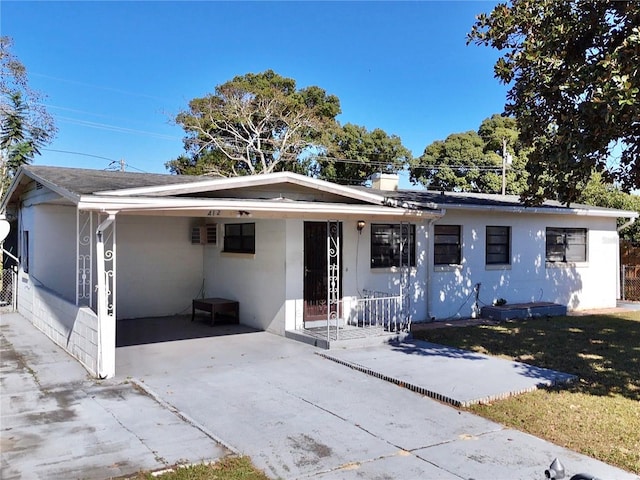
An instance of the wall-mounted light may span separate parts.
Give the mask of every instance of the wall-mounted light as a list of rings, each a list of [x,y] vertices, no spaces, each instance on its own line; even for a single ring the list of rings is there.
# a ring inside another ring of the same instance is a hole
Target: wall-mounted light
[[[367,223],[363,220],[358,220],[357,223],[357,229],[360,234],[364,228],[366,224]]]

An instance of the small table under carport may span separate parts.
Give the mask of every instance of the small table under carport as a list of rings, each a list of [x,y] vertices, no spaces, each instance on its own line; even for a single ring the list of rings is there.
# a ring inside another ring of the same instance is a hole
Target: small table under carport
[[[202,299],[193,299],[192,306],[192,322],[195,318],[195,311],[200,310],[210,312],[211,316],[211,325],[214,325],[216,315],[220,314],[232,316],[237,324],[239,321],[239,302],[233,300],[221,298],[204,298]]]

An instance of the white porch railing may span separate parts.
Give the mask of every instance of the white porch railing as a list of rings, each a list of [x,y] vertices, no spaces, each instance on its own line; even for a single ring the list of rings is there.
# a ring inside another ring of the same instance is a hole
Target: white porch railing
[[[403,295],[395,295],[384,292],[369,291],[365,290],[362,298],[357,299],[356,308],[348,323],[355,326],[365,328],[378,328],[384,331],[393,332],[402,331],[409,328],[408,318],[405,314],[403,307]]]
[[[410,327],[410,318],[407,311],[403,306],[406,302],[401,294],[395,295],[386,292],[364,291],[363,298],[339,300],[338,305],[339,315],[322,326],[304,328],[305,332],[313,337],[329,341],[347,340],[384,335],[408,331]]]

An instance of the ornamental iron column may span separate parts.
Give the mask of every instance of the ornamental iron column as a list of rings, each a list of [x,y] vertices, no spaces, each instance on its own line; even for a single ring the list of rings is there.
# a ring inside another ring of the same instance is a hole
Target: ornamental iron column
[[[330,341],[330,327],[331,321],[334,321],[336,326],[336,340],[338,340],[339,333],[338,324],[340,305],[340,222],[328,220],[327,223],[327,340]]]
[[[400,226],[400,259],[401,275],[400,284],[401,306],[400,316],[401,322],[400,328],[408,330],[410,325],[410,299],[409,290],[412,244],[411,223],[402,222]]]
[[[93,309],[93,223],[93,212],[80,210],[77,210],[76,229],[77,227],[77,251],[76,306],[87,306]]]

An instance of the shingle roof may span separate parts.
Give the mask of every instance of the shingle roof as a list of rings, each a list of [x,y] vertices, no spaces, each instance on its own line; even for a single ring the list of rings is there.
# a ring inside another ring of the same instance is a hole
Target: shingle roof
[[[375,190],[386,196],[399,202],[412,202],[420,205],[431,204],[435,204],[439,208],[444,208],[456,206],[462,208],[466,207],[509,208],[526,208],[520,199],[518,195],[505,195],[461,192],[443,192],[424,190],[402,190],[394,191],[383,191]],[[551,209],[556,210],[560,209],[573,210],[607,211],[611,212],[616,209],[580,204],[572,204],[568,207],[557,201],[549,200],[545,200],[542,204],[531,207],[538,210]]]
[[[211,177],[163,174],[159,174],[128,172],[98,170],[75,168],[28,165],[21,168],[28,172],[70,192],[81,195],[103,191],[130,188],[190,183],[196,181],[211,179]]]

